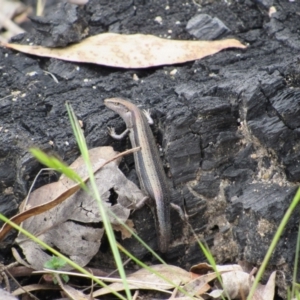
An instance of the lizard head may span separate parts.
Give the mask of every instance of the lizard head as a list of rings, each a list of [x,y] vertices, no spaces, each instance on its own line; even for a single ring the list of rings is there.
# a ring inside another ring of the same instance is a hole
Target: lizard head
[[[132,118],[133,108],[136,108],[135,105],[128,101],[121,98],[108,98],[104,100],[104,104],[109,108],[117,113],[122,117],[126,124],[128,128],[132,127]]]

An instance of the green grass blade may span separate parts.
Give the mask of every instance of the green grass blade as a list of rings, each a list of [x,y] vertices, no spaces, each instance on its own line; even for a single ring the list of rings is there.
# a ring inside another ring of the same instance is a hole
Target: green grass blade
[[[295,291],[296,285],[293,283],[296,283],[297,279],[298,266],[299,260],[300,242],[300,225],[299,223],[298,230],[297,238],[296,249],[294,264],[293,279],[293,281],[291,294],[291,298],[294,298],[295,296]]]
[[[60,172],[75,182],[80,184],[81,187],[86,190],[86,186],[82,179],[75,171],[65,164],[56,158],[51,156],[49,156],[41,150],[40,150],[36,148],[31,148],[30,151],[33,156],[40,162],[46,166]]]
[[[90,277],[93,281],[97,282],[100,286],[105,287],[110,289],[111,293],[112,293],[119,298],[123,300],[127,299],[117,292],[112,290],[103,282],[81,267],[68,258],[63,255],[62,254],[51,247],[24,229],[16,224],[10,221],[10,220],[0,213],[0,219],[5,222],[9,224],[9,225],[17,230],[29,238],[33,241],[41,246],[45,249],[49,251],[54,255],[62,259],[71,266],[75,269],[84,274]]]
[[[225,289],[223,284],[222,279],[219,272],[218,272],[216,263],[214,258],[212,254],[209,250],[208,246],[205,246],[199,239],[198,241],[199,245],[202,251],[209,263],[212,267],[215,272],[216,272],[217,276],[217,278],[219,282],[222,287],[224,292],[226,295],[227,299],[231,299],[230,298],[228,294],[226,289]],[[225,299],[223,294],[221,294],[222,299]]]
[[[300,198],[300,188],[298,188],[297,192],[293,199],[293,200],[283,218],[278,228],[265,256],[261,266],[259,269],[252,286],[249,294],[247,298],[247,300],[251,300],[253,297],[254,293],[261,278],[265,270],[273,252],[283,232],[285,227],[297,205],[299,204]]]
[[[164,276],[163,276],[158,272],[152,269],[151,266],[148,266],[139,260],[137,259],[129,252],[123,247],[120,245],[118,245],[119,249],[130,258],[143,268],[154,274],[165,281],[166,282],[176,288],[188,297],[189,297],[192,299],[194,297],[182,288],[183,287],[178,286],[170,280]]]
[[[84,160],[87,167],[91,185],[93,194],[98,204],[100,213],[101,215],[106,232],[110,245],[113,254],[120,276],[123,281],[124,286],[127,298],[128,299],[132,298],[131,294],[126,278],[125,270],[124,269],[119,251],[116,242],[114,234],[108,215],[107,211],[102,203],[96,183],[93,172],[91,164],[89,159],[88,150],[82,130],[71,106],[67,104],[66,106],[74,134],[76,139],[82,156]]]

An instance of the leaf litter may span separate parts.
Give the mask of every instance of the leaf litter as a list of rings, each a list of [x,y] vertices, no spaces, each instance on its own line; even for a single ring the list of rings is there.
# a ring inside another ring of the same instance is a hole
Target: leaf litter
[[[26,32],[17,24],[24,22],[27,18],[27,16],[31,13],[32,9],[19,1],[4,0],[0,0],[0,4],[1,8],[0,13],[0,41],[6,42],[15,35]]]
[[[82,190],[78,190],[62,202],[41,213],[34,215],[34,209],[41,206],[45,202],[49,204],[54,201],[67,191],[74,186],[74,183],[66,177],[62,176],[59,181],[43,186],[32,193],[26,206],[32,211],[32,217],[27,219],[23,223],[23,228],[49,245],[57,248],[80,266],[85,266],[98,251],[101,243],[101,238],[105,229],[86,225],[102,222],[102,220],[97,203],[92,196]],[[144,197],[141,191],[137,188],[135,184],[128,180],[125,176],[118,168],[118,162],[113,161],[103,167],[95,173],[95,179],[103,202],[107,210],[111,211],[120,221],[126,222],[130,213],[130,208]],[[28,263],[36,270],[42,270],[45,262],[52,258],[40,246],[21,234],[17,237],[16,241],[22,249]],[[111,147],[92,148],[89,152],[90,157],[94,170],[98,169],[102,165],[117,154]],[[87,171],[82,158],[80,157],[70,166],[82,177],[87,176]],[[118,196],[116,204],[112,205],[109,201],[110,189],[114,189]],[[111,223],[118,225],[121,224],[116,218],[109,213]],[[67,266],[62,269],[70,270],[71,266]],[[89,188],[89,181],[87,185]]]
[[[133,290],[143,289],[171,293],[169,289],[175,289],[170,299],[187,299],[187,294],[190,298],[205,299],[219,299],[223,297],[234,299],[246,299],[254,279],[252,273],[244,272],[240,265],[216,265],[216,273],[213,267],[206,263],[201,263],[192,267],[189,272],[179,267],[170,265],[159,265],[149,266],[150,270],[146,269],[141,269],[127,276],[129,288]],[[83,224],[102,222],[98,211],[98,207],[93,198],[83,191],[79,190],[59,204],[41,214],[35,215],[23,222],[23,227],[50,245],[58,248],[81,266],[85,266],[98,251],[103,233],[103,229],[90,227]],[[140,190],[130,181],[128,181],[121,171],[117,168],[119,161],[112,161],[112,157],[116,157],[116,152],[110,147],[100,147],[89,150],[90,159],[94,169],[96,182],[104,205],[125,222],[130,222],[129,218],[130,208],[144,196]],[[74,183],[62,175],[59,181],[39,188],[32,193],[26,205],[27,209],[33,210],[44,202],[58,197],[67,190],[73,187]],[[42,270],[45,262],[51,257],[32,241],[21,235],[15,240],[22,249],[27,260],[34,269]],[[275,271],[270,277],[266,285],[259,285],[255,292],[253,299],[258,300],[274,300],[275,286]],[[100,278],[105,281],[114,282],[106,288],[102,288],[93,292],[93,297],[98,297],[110,293],[112,289],[117,292],[124,290],[124,285],[119,279],[107,278]],[[82,158],[80,156],[70,167],[83,178],[87,176],[87,171]],[[61,288],[75,299],[88,297],[65,283]],[[112,187],[119,196],[117,204],[112,206],[108,201],[109,191]],[[19,295],[26,290],[44,289],[42,285],[29,285],[17,290],[12,294]],[[124,235],[131,236],[127,233],[122,231],[120,224],[115,218],[111,217],[110,220]],[[217,279],[218,275],[222,278],[223,285],[219,284]],[[105,161],[110,161],[105,167],[100,168]],[[65,270],[71,269],[66,266]],[[48,284],[45,288],[49,288]]]
[[[87,38],[79,43],[63,48],[47,48],[40,46],[22,45],[6,43],[6,47],[26,53],[39,56],[51,57],[76,62],[84,62],[115,67],[128,68],[143,68],[181,63],[202,58],[228,48],[236,48],[245,49],[246,47],[237,40],[229,39],[218,41],[189,41],[169,40],[143,34],[123,35],[112,33],[105,33]],[[101,221],[95,201],[79,189],[78,185],[74,189],[74,183],[62,176],[58,182],[40,188],[33,192],[27,205],[27,211],[33,208],[32,217],[23,219],[23,227],[51,245],[59,248],[81,266],[85,266],[98,250],[103,230],[87,226],[88,230],[73,221],[88,223]],[[212,298],[230,295],[230,299],[242,299],[247,297],[253,281],[253,276],[243,271],[238,265],[224,266],[217,266],[217,270],[222,278],[224,290],[213,283],[218,276],[208,264],[200,264],[191,268],[191,273],[175,266],[167,265],[151,266],[151,269],[175,284],[180,285],[190,295],[200,298],[200,294]],[[143,195],[135,186],[129,186],[125,178],[120,175],[116,163],[110,163],[99,171],[96,176],[103,201],[107,207],[113,209],[115,214],[124,221],[128,220],[131,204],[128,199],[140,200]],[[164,280],[159,276],[145,269],[142,269],[128,276],[129,285],[130,289],[148,289],[164,291],[175,287]],[[38,249],[37,245],[20,235],[17,239],[27,259],[35,269],[42,269],[42,264],[50,258],[41,255],[42,249]],[[276,272],[273,272],[266,285],[259,285],[254,295],[254,299],[270,300],[274,298]],[[68,191],[61,201],[52,207],[48,206],[42,214],[35,215],[34,207],[58,198],[67,191]],[[109,189],[116,186],[119,194],[119,204],[112,206],[108,201]],[[82,164],[82,159],[78,158],[71,166],[83,177],[87,176],[87,172]],[[117,172],[117,184],[113,186],[105,180]],[[109,287],[121,292],[124,288],[122,283],[116,282]],[[110,292],[106,287],[94,292],[94,297],[106,294]],[[85,295],[80,293],[76,290],[71,290],[75,297],[81,297],[85,299]],[[86,251],[82,251],[83,245],[82,236],[86,237],[87,244]],[[184,298],[185,293],[179,292],[174,298]],[[94,149],[89,153],[93,162],[92,156],[100,149]],[[117,228],[120,224],[112,217],[111,221]],[[76,252],[79,241],[81,243],[80,252]],[[95,160],[103,163],[99,157]],[[127,193],[132,190],[133,196]],[[70,287],[66,285],[66,289],[70,291]],[[209,294],[205,294],[210,290],[212,290]],[[101,189],[101,185],[106,187]]]
[[[248,291],[251,287],[253,280],[253,275],[243,271],[241,267],[237,265],[216,265],[217,272],[213,271],[213,267],[205,264],[211,268],[206,268],[207,273],[202,273],[195,277],[197,273],[189,272],[179,267],[171,265],[154,265],[147,267],[150,269],[141,269],[127,276],[128,286],[130,290],[153,290],[173,295],[168,299],[220,299],[225,297],[227,299],[238,299],[242,300],[246,299],[248,295]],[[256,290],[254,295],[253,300],[273,300],[275,292],[275,280],[276,272],[272,272],[266,285],[260,284]],[[107,287],[94,291],[92,297],[99,297],[111,293],[111,290],[118,292],[124,291],[124,286],[120,278],[101,277],[97,277],[105,282],[113,282]],[[69,275],[87,277],[84,275],[72,272],[54,271],[54,273],[59,273]],[[24,293],[20,288],[12,294],[17,295]],[[223,283],[221,287],[217,279],[218,275],[221,277]],[[25,290],[34,290],[33,286],[26,286]],[[36,288],[42,289],[41,284]],[[173,289],[174,292],[168,291]]]
[[[217,265],[216,270],[205,262],[191,268],[190,273],[176,266],[168,265],[160,265],[148,266],[151,271],[144,269],[139,270],[127,276],[130,289],[143,289],[161,291],[171,293],[166,290],[173,289],[177,289],[176,295],[172,295],[171,299],[220,299],[224,297],[228,299],[246,299],[248,295],[254,279],[253,275],[244,271],[240,265]],[[256,290],[254,296],[254,300],[273,300],[275,292],[275,278],[276,272],[273,272],[270,277],[266,285],[260,284]],[[109,285],[109,288],[119,292],[124,290],[123,283],[116,282]],[[93,297],[102,296],[110,292],[108,288],[103,288],[93,293]],[[222,283],[221,288],[217,279],[218,275],[221,277]],[[202,270],[199,274],[195,274],[195,269]],[[210,294],[206,292],[211,291]]]
[[[3,46],[22,52],[33,55],[56,58],[69,61],[91,63],[113,67],[128,68],[144,68],[156,66],[177,64],[195,60],[211,55],[228,48],[235,48],[246,49],[245,45],[235,39],[228,39],[212,41],[173,40],[160,38],[152,35],[139,34],[125,35],[114,33],[102,33],[85,39],[78,43],[70,45],[64,48],[50,48],[34,45],[26,45],[7,43]]]
[[[171,293],[169,289],[174,289],[174,293],[170,298],[186,299],[187,295],[191,298],[200,299],[227,297],[234,299],[245,299],[252,285],[253,279],[252,273],[245,273],[240,265],[234,265],[216,266],[216,270],[207,263],[201,263],[192,267],[189,272],[179,267],[170,265],[159,265],[149,266],[150,270],[146,269],[141,269],[127,276],[129,288],[133,290],[143,289]],[[93,198],[83,191],[79,190],[63,202],[47,211],[28,219],[23,222],[23,227],[50,245],[58,248],[81,266],[85,266],[98,251],[103,233],[103,229],[90,227],[80,224],[97,223],[102,221],[98,211],[98,207]],[[89,154],[94,171],[99,170],[94,174],[102,200],[108,209],[112,209],[116,215],[124,221],[128,221],[131,206],[143,198],[143,194],[132,182],[128,180],[118,168],[118,161],[113,161],[98,170],[102,163],[117,155],[111,147],[100,147],[89,150]],[[31,209],[60,195],[62,191],[70,189],[74,185],[66,176],[61,176],[59,181],[42,187],[36,190],[31,194],[26,207]],[[32,241],[21,235],[15,240],[22,249],[27,260],[34,269],[42,270],[45,262],[51,257]],[[254,300],[270,300],[274,299],[275,283],[275,271],[266,285],[259,285],[254,295]],[[112,289],[117,292],[124,290],[124,285],[118,278],[106,288],[102,288],[93,292],[93,297],[98,297],[110,293]],[[88,175],[83,160],[80,156],[70,167],[83,178]],[[61,288],[75,299],[88,297],[65,283]],[[108,201],[109,191],[113,187],[119,196],[117,204],[112,206]],[[20,295],[26,290],[44,289],[41,285],[34,287],[30,285],[14,291],[14,295]],[[113,217],[109,220],[118,227],[120,226],[118,221]],[[222,278],[223,284],[219,285],[217,279],[218,275]],[[102,280],[112,282],[114,278],[101,278]],[[65,270],[71,269],[66,266]],[[65,273],[61,270],[56,272]]]
[[[67,199],[76,192],[80,190],[80,184],[75,183],[67,178],[61,177],[61,181],[57,181],[57,186],[52,187],[51,184],[41,188],[35,191],[36,194],[41,193],[40,197],[42,197],[44,202],[41,204],[33,199],[32,198],[30,204],[26,203],[20,206],[27,205],[26,210],[12,217],[10,220],[16,224],[19,224],[29,218],[47,211],[52,208],[58,205]],[[111,158],[101,163],[97,164],[97,157],[98,156],[94,157],[94,151],[96,152],[98,150],[90,150],[91,162],[94,163],[93,168],[93,172],[97,171],[102,167],[111,161],[118,159],[123,156],[131,153],[138,150],[138,147],[126,151]],[[7,233],[11,230],[11,226],[6,222],[2,227],[0,231],[0,241],[4,238]],[[112,152],[114,150],[110,147],[102,147],[105,153],[107,150],[104,148],[110,148]],[[86,176],[83,181],[86,182],[90,177]],[[104,153],[100,154],[104,156]],[[36,199],[40,199],[37,196]],[[46,194],[43,192],[47,192]]]

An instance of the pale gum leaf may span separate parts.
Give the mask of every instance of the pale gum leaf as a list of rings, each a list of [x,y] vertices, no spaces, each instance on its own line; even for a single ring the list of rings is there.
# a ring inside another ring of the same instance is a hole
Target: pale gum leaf
[[[26,206],[27,210],[20,213],[14,216],[9,220],[15,223],[19,224],[24,221],[31,217],[38,215],[55,207],[61,203],[80,190],[80,185],[75,183],[67,178],[62,179],[62,180],[49,185],[44,186],[39,189],[35,190],[30,196],[30,200]],[[4,238],[7,233],[11,230],[11,226],[7,223],[5,223],[0,230],[0,241]],[[119,154],[112,158],[112,160],[119,159],[119,157],[125,154],[125,152]],[[104,165],[100,163],[96,167],[96,169],[93,169],[94,172],[101,168]],[[114,153],[108,149],[105,151],[106,155],[111,155],[110,152]],[[126,154],[129,154],[129,152],[136,151],[136,149],[131,149],[126,151]],[[88,181],[89,177],[83,178],[84,183]],[[43,199],[40,199],[39,194],[43,195]],[[111,160],[107,160],[105,164],[112,161]],[[49,194],[44,191],[48,191],[49,188]],[[101,155],[104,154],[100,150]],[[96,161],[99,158],[95,157]],[[93,154],[92,156],[92,163],[93,161]],[[141,194],[137,196],[142,197]],[[93,151],[98,151],[93,149]]]
[[[114,230],[117,231],[121,232],[122,241],[123,240],[127,238],[130,238],[132,235],[132,233],[127,230],[128,229],[123,226],[124,225],[112,224]],[[134,224],[132,220],[128,219],[125,223],[132,231],[136,233],[136,231],[134,227]]]
[[[192,273],[193,278],[195,278],[199,276],[200,275],[206,274],[209,272],[215,271],[214,270],[214,269],[210,264],[206,263],[200,263],[196,265],[195,265],[190,268],[190,272]],[[216,265],[216,270],[219,272],[238,271],[243,271],[242,267],[236,264],[233,264],[229,265]]]
[[[17,289],[12,292],[12,295],[17,296],[30,292],[36,291],[47,290],[58,290],[62,289],[58,286],[54,286],[53,284],[30,284],[32,285],[23,286]]]
[[[273,300],[274,298],[275,291],[275,287],[276,271],[275,271],[271,273],[271,274],[266,285],[260,284],[258,284],[258,285],[253,296],[253,300]]]
[[[275,287],[276,271],[274,271],[270,276],[268,281],[265,287],[263,294],[263,300],[272,300],[274,299],[275,291]]]
[[[59,249],[80,266],[85,266],[97,252],[101,243],[104,228],[92,228],[84,224],[97,223],[102,221],[102,217],[99,211],[98,203],[94,200],[94,196],[82,190],[73,193],[74,187],[70,186],[69,179],[65,177],[63,179],[49,185],[51,190],[47,191],[48,184],[37,190],[31,194],[27,206],[33,206],[18,216],[23,218],[29,210],[32,217],[23,221],[23,228],[35,235],[48,244]],[[128,219],[130,212],[129,206],[140,201],[144,196],[142,192],[131,181],[127,180],[125,176],[117,167],[116,162],[108,164],[95,173],[95,179],[102,202],[106,209],[112,212],[113,216],[109,215],[110,222],[114,224],[120,224],[120,219],[124,222]],[[45,262],[51,257],[39,246],[29,239],[20,234],[16,240],[22,249],[28,263],[36,270],[40,270]],[[98,169],[113,158],[118,157],[111,147],[102,147],[89,150],[94,171]],[[88,178],[86,167],[82,158],[79,158],[70,166],[84,178]],[[111,205],[108,201],[109,191],[113,187],[118,195],[117,204]],[[69,265],[62,268],[67,270],[71,267]],[[89,188],[91,182],[87,181],[87,187]],[[45,204],[48,208],[45,212]],[[71,189],[72,193],[68,193]]]
[[[225,269],[225,265],[223,270],[218,271],[218,273],[214,272],[208,272],[207,274],[203,274],[197,275],[199,276],[195,278],[195,273],[191,275],[193,279],[186,284],[183,288],[183,289],[191,295],[196,295],[198,296],[203,294],[207,292],[211,287],[208,283],[212,281],[218,277],[218,275],[232,273]],[[183,296],[183,292],[179,292],[177,296]],[[201,265],[205,267],[205,265],[209,267],[209,265],[205,263],[201,264]],[[232,266],[230,267],[234,266],[236,265],[230,265]],[[216,266],[219,267],[221,266]]]
[[[192,299],[199,300],[203,300],[205,299],[199,296],[195,297],[186,296],[184,297],[179,297],[173,298],[171,297],[167,300],[174,300],[172,299],[177,300],[194,300]]]
[[[8,43],[4,45],[9,48],[33,55],[56,58],[69,61],[92,63],[114,67],[129,68],[143,68],[162,65],[176,64],[203,58],[203,57],[214,54],[226,48],[247,48],[236,39],[228,39],[217,41],[191,41],[163,39],[155,36],[142,34],[124,35],[113,33],[103,33],[101,34],[89,37],[76,44],[71,45],[64,48],[48,48],[41,46],[13,44]]]
[[[249,293],[254,277],[249,274],[245,272],[239,271],[233,271],[231,272],[227,272],[221,275],[224,289],[225,289],[230,299],[235,299],[237,298],[242,299],[246,299]]]
[[[61,287],[65,293],[66,293],[69,298],[69,299],[76,300],[91,300],[91,299],[90,295],[86,295],[80,291],[68,285],[63,284]]]
[[[130,289],[142,289],[157,290],[161,291],[166,290],[173,288],[173,286],[161,278],[146,269],[141,269],[127,276],[128,283]],[[162,276],[171,281],[176,285],[180,284],[184,284],[190,280],[190,273],[176,266],[168,265],[155,265],[149,267],[158,273]],[[108,286],[115,291],[124,291],[124,284],[120,282],[116,282]],[[93,293],[93,297],[96,297],[110,293],[110,290],[106,288],[101,288],[103,289],[98,290]]]
[[[209,273],[209,274],[201,276],[192,280],[186,284],[183,288],[187,293],[193,296],[197,295],[201,295],[205,293],[212,288],[211,287],[211,286],[207,283],[213,280],[217,277],[217,274],[215,273]],[[183,297],[184,295],[184,293],[180,292],[178,294],[179,297]]]
[[[223,290],[219,289],[215,289],[217,290],[214,290],[208,294],[209,296],[215,299],[221,299],[221,297],[223,294]]]

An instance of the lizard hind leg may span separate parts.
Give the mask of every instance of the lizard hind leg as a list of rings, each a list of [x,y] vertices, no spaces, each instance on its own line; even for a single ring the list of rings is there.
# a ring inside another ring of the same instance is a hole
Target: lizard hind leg
[[[134,211],[139,209],[143,207],[144,205],[149,203],[149,199],[151,199],[147,196],[144,196],[140,201],[135,204]]]

